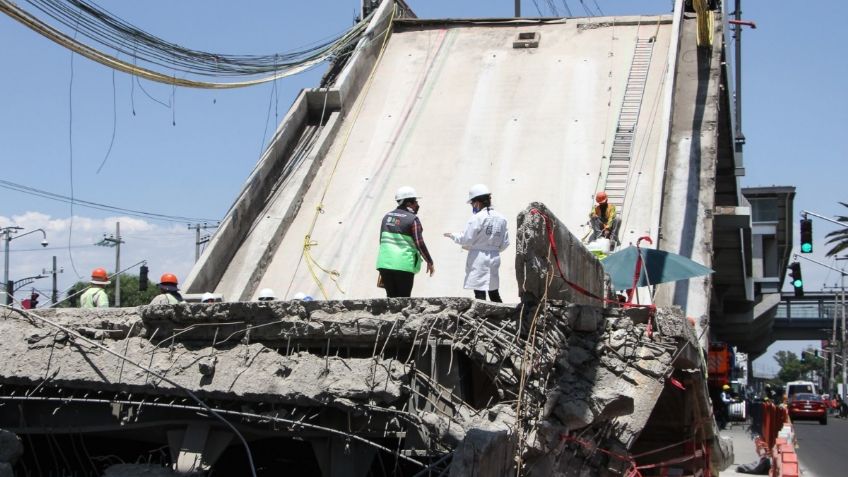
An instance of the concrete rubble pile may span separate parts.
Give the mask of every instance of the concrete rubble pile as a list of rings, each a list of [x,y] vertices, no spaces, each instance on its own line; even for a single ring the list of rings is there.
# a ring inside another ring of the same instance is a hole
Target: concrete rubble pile
[[[669,461],[693,474],[711,458],[713,470],[723,467],[731,457],[719,445],[705,389],[701,355],[694,332],[679,311],[608,308],[564,288],[551,261],[549,237],[554,237],[566,277],[595,276],[588,292],[603,293],[603,274],[596,260],[582,255],[570,234],[543,205],[533,203],[519,218],[518,267],[524,301],[518,305],[503,305],[463,298],[435,298],[188,304],[109,310],[39,310],[37,315],[3,309],[0,327],[5,342],[0,352],[0,423],[8,442],[24,442],[24,458],[35,450],[26,445],[32,435],[94,433],[104,429],[124,437],[143,425],[146,440],[169,447],[171,456],[160,461],[183,474],[222,469],[224,452],[244,453],[232,431],[211,416],[209,407],[228,420],[252,448],[258,462],[266,457],[257,442],[283,435],[291,445],[310,444],[315,455],[298,455],[299,460],[313,462],[315,475],[413,475],[425,469],[457,476],[519,474],[524,475],[626,475],[634,467]],[[112,465],[107,475],[133,475],[133,465],[150,466],[149,459]],[[196,394],[209,408],[187,399],[186,389]],[[125,360],[94,346],[95,342],[121,355]],[[65,328],[60,329],[38,318],[43,317]],[[86,423],[76,417],[86,408]]]

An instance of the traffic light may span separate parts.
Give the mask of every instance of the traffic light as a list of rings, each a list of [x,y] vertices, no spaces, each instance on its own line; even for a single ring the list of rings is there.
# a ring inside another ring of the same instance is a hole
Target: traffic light
[[[789,265],[791,282],[794,288],[795,296],[798,297],[804,297],[803,285],[803,281],[801,271],[801,267],[799,262],[794,262]]]
[[[801,243],[800,247],[801,253],[812,253],[813,249],[812,234],[812,220],[805,218],[800,220],[800,231]]]
[[[139,291],[146,291],[148,287],[149,280],[148,279],[148,274],[149,268],[145,265],[141,265],[139,273]]]

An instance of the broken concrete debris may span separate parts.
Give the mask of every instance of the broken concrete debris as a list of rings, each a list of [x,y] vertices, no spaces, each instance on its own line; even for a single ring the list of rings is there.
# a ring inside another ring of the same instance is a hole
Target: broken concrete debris
[[[681,372],[699,366],[697,342],[678,311],[658,310],[653,338],[646,337],[646,324],[634,320],[630,311],[548,300],[534,307],[501,305],[461,298],[316,301],[139,307],[136,311],[52,310],[39,313],[69,329],[67,333],[6,310],[0,328],[6,341],[0,361],[0,420],[7,436],[51,433],[84,435],[102,428],[161,427],[160,445],[166,445],[165,427],[187,427],[201,410],[187,402],[182,388],[189,389],[231,418],[253,442],[276,429],[291,439],[304,430],[308,442],[325,430],[324,439],[342,439],[357,435],[384,448],[376,453],[410,466],[449,465],[451,475],[504,475],[520,464],[523,475],[543,475],[583,466],[597,475],[616,475],[617,462],[565,438],[576,434],[593,446],[626,455],[633,449],[651,447],[659,434],[683,441],[698,435],[699,445],[709,445],[716,433],[701,424],[710,414],[705,402],[692,406],[694,392],[685,392],[667,383],[673,376],[693,391],[702,385],[703,375]],[[121,404],[107,416],[90,406],[93,397]],[[120,360],[89,345],[79,337],[90,338],[127,357]],[[132,365],[139,362],[177,382],[177,388]],[[66,418],[81,411],[91,415],[90,426]],[[47,403],[52,411],[34,420],[30,417]],[[388,437],[395,439],[395,448],[382,445]]]

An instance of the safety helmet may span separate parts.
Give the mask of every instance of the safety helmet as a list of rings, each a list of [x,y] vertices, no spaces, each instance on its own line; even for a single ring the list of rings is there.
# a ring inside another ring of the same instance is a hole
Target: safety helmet
[[[313,301],[314,300],[311,296],[306,294],[303,292],[296,292],[292,297],[293,300],[309,301]]]
[[[264,288],[260,290],[257,300],[262,301],[270,301],[275,300],[275,294],[273,290],[269,288]]]
[[[606,192],[602,191],[600,191],[596,193],[595,199],[598,204],[602,204],[607,202],[608,198]]]
[[[201,297],[201,303],[211,303],[215,302],[215,296],[214,294],[209,292],[205,292]]]
[[[732,388],[727,384],[726,384],[722,386],[722,389],[725,390],[729,390]]]
[[[106,285],[110,284],[107,271],[103,268],[97,268],[92,271],[91,275],[91,279],[90,283],[98,285]]]
[[[483,184],[476,184],[470,187],[468,194],[468,203],[470,203],[475,199],[482,196],[490,195],[491,193],[487,186]]]
[[[174,292],[178,291],[178,281],[177,277],[173,274],[169,273],[164,273],[160,278],[159,288],[167,292]]]
[[[407,186],[403,186],[396,190],[395,196],[395,200],[399,203],[406,199],[415,199],[420,198],[414,188]]]

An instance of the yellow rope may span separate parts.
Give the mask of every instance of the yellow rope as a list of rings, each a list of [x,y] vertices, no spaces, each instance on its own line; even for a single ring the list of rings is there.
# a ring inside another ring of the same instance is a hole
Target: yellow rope
[[[332,170],[323,190],[308,231],[304,238],[303,247],[303,255],[311,276],[321,292],[325,300],[329,298],[324,285],[318,276],[317,269],[327,274],[338,290],[344,294],[345,292],[340,286],[338,281],[342,274],[336,270],[327,268],[320,265],[311,254],[311,250],[319,244],[312,237],[319,215],[324,212],[324,201],[338,168],[342,156],[349,141],[355,123],[365,103],[366,98],[374,79],[376,70],[385,52],[392,25],[398,6],[394,4],[388,23],[379,54],[369,74],[368,80],[363,87],[359,104],[351,117],[350,126],[345,133],[340,147],[334,162]]]
[[[293,69],[273,74],[269,76],[245,81],[224,83],[197,81],[185,79],[181,79],[128,63],[99,51],[75,40],[49,25],[47,25],[7,0],[0,0],[0,11],[45,37],[91,60],[117,70],[153,81],[177,86],[207,89],[230,89],[251,86],[269,82],[301,72],[323,61],[336,50],[330,50],[327,54],[304,63]],[[362,27],[351,29],[336,43],[341,45],[358,33]]]
[[[698,46],[709,46],[713,45],[714,16],[708,5],[707,0],[694,0],[693,4],[697,17],[697,33],[696,37]]]

